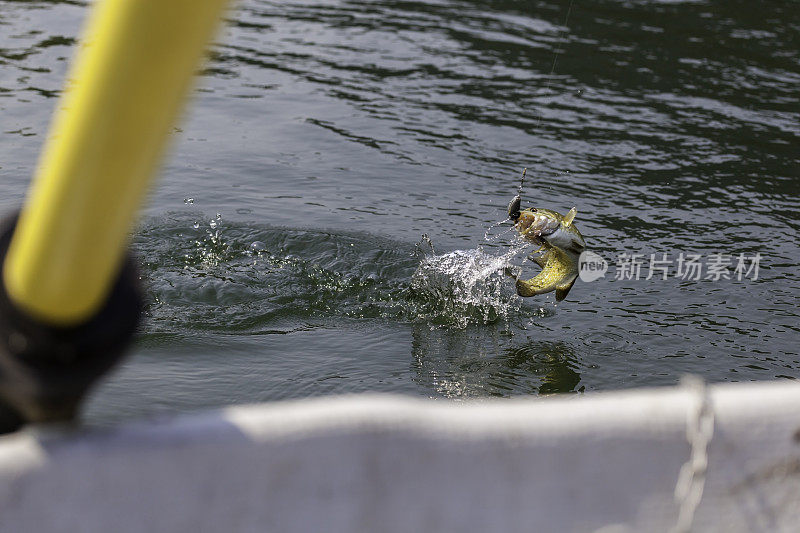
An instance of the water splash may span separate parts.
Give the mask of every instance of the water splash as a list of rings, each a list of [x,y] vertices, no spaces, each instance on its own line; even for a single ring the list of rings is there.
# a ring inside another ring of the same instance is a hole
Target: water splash
[[[468,250],[459,250],[439,255],[435,254],[431,245],[431,252],[422,258],[412,278],[412,289],[429,300],[437,303],[438,318],[449,317],[454,326],[462,328],[474,322],[490,323],[499,319],[507,319],[520,311],[521,299],[517,296],[513,283],[509,283],[509,274],[516,268],[511,261],[530,246],[525,242],[515,242],[506,252],[499,255],[490,254],[479,248]],[[417,246],[418,250],[424,249],[426,241],[429,245],[430,239],[423,235],[423,239]]]
[[[500,227],[510,219],[506,218],[502,220],[494,223],[488,227],[484,234],[484,240],[488,242],[494,242],[498,241],[505,236],[511,232],[515,229],[513,225],[499,233],[495,235],[490,234],[495,228]]]
[[[224,241],[220,232],[221,228],[222,215],[218,212],[215,218],[210,220],[207,228],[202,228],[202,233],[193,243],[194,245],[191,251],[184,254],[184,268],[188,268],[200,265],[204,265],[208,267],[216,267],[230,258],[231,247],[230,244]],[[201,224],[196,220],[192,225],[193,230],[201,230]]]
[[[430,239],[424,236],[415,247],[365,234],[335,234],[240,223],[221,223],[223,217],[203,216],[199,224],[195,215],[184,214],[151,221],[135,239],[135,246],[143,262],[143,272],[152,296],[149,312],[151,331],[217,330],[259,333],[335,317],[351,319],[376,319],[452,329],[480,326],[504,320],[518,324],[541,315],[517,297],[513,281],[504,274],[516,256],[530,245],[520,242],[486,251],[480,248],[437,254]]]

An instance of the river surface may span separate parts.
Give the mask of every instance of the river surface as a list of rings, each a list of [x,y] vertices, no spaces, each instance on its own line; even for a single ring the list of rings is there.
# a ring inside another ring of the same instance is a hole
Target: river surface
[[[795,2],[697,1],[505,1],[241,1],[231,10],[210,56],[132,241],[146,285],[147,318],[130,357],[92,393],[84,417],[93,424],[232,404],[368,391],[451,398],[571,393],[673,384],[689,372],[712,382],[795,379],[800,375],[800,239],[800,10]],[[88,8],[82,1],[0,1],[0,210],[11,211],[22,202]],[[555,305],[553,294],[521,300],[498,270],[510,261],[531,276],[537,271],[501,220],[525,166],[528,170],[522,204],[578,212],[576,222],[590,249],[609,263],[604,278],[577,282],[566,300]]]

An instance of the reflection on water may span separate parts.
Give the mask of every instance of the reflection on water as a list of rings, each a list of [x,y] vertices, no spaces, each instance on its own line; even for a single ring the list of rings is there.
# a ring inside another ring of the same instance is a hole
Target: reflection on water
[[[578,372],[579,364],[574,350],[569,343],[560,341],[555,342],[524,340],[518,338],[501,323],[480,328],[452,329],[431,327],[423,324],[417,324],[412,327],[413,366],[418,384],[431,395],[458,398],[488,396],[508,396],[520,394],[546,394],[574,392],[581,379]]]

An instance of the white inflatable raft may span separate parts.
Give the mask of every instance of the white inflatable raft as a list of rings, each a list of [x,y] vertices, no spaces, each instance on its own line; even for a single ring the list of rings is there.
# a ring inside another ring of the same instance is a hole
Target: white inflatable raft
[[[238,407],[171,420],[130,424],[111,430],[91,431],[33,428],[0,438],[0,531],[5,532],[347,532],[518,532],[799,531],[800,527],[800,386],[790,383],[767,383],[588,394],[576,397],[457,402],[370,395],[318,399]]]

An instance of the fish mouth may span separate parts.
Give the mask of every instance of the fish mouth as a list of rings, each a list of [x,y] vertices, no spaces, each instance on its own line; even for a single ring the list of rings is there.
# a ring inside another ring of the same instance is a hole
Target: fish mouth
[[[540,237],[545,237],[556,232],[560,225],[560,222],[547,214],[527,209],[521,212],[516,224],[516,228],[521,235],[531,240],[538,239]]]

